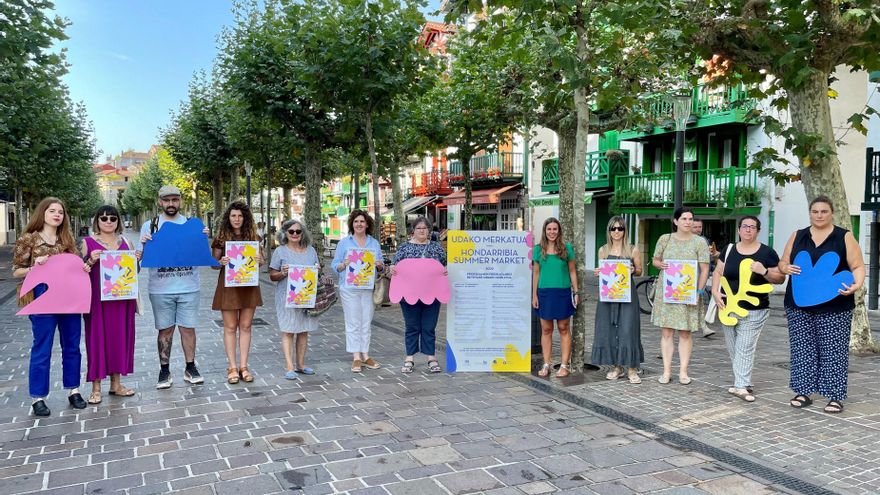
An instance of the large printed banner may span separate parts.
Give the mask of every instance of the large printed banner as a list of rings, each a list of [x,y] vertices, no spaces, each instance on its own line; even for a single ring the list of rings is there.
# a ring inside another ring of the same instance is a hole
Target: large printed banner
[[[531,275],[527,232],[511,231],[465,231],[457,230],[448,232],[448,275],[452,294],[447,311],[447,370],[452,371],[484,371],[529,372],[531,361]]]

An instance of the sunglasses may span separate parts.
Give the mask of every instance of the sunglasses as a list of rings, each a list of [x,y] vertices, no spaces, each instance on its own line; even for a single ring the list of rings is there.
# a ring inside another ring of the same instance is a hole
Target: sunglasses
[[[609,228],[609,232],[625,232],[625,228],[623,227],[615,226],[617,227],[613,227]]]
[[[301,235],[303,231],[302,229],[290,229],[286,231],[289,233],[287,234],[296,235]]]
[[[100,216],[99,219],[102,222],[115,222],[119,219],[118,218],[117,216]]]

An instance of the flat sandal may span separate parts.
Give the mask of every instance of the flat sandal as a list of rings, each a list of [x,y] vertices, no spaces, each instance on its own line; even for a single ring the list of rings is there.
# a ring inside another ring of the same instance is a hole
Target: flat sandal
[[[235,384],[239,383],[239,372],[237,368],[233,367],[227,369],[227,382],[230,384]]]
[[[238,369],[242,380],[248,383],[252,382],[254,381],[254,377],[252,375],[249,371],[248,367],[242,367]]]

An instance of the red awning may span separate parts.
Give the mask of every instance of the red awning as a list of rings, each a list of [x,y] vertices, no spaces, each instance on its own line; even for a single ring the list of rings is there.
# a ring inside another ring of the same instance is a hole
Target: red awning
[[[503,193],[512,189],[520,187],[520,183],[495,188],[475,190],[472,191],[472,204],[496,204],[500,202]],[[443,203],[447,205],[463,205],[465,202],[465,191],[461,189],[443,198]]]

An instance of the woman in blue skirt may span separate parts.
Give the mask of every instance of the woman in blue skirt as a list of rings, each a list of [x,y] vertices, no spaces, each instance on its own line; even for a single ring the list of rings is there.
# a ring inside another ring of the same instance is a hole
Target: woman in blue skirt
[[[563,241],[563,230],[558,220],[551,217],[544,222],[540,244],[534,247],[532,258],[533,273],[532,286],[533,299],[532,304],[541,321],[542,335],[541,340],[544,363],[537,375],[546,377],[550,374],[553,327],[555,322],[560,334],[562,361],[556,377],[567,377],[570,373],[570,360],[572,344],[570,328],[570,320],[578,303],[578,292],[574,250],[570,244]]]

